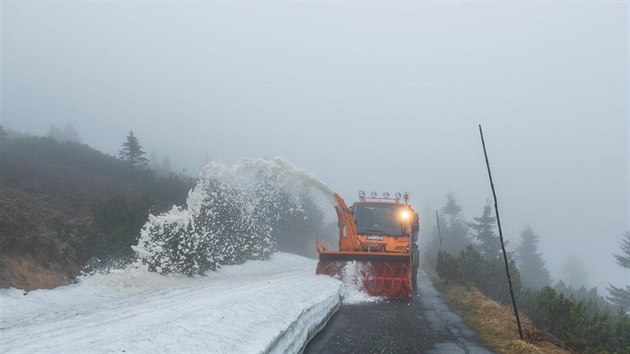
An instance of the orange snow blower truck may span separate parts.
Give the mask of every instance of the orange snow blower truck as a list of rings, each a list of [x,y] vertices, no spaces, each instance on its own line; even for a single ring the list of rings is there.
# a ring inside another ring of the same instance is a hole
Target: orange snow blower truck
[[[339,194],[333,194],[338,204],[335,208],[338,216],[339,236],[339,251],[332,250],[317,239],[317,247],[319,258],[316,274],[343,277],[343,270],[348,261],[356,261],[364,289],[372,296],[385,296],[391,299],[412,299],[416,284],[419,252],[416,244],[419,228],[419,216],[409,203],[409,193],[396,193],[394,198],[389,198],[389,193],[384,193],[381,198],[373,191],[369,199],[364,192],[360,191],[358,200],[349,209]]]

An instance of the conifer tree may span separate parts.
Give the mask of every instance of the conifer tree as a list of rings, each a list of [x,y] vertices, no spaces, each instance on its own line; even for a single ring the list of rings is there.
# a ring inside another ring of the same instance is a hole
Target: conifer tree
[[[564,263],[562,268],[565,278],[564,280],[567,285],[568,286],[578,290],[581,287],[586,285],[587,281],[587,271],[583,264],[577,257],[573,255],[569,255]]]
[[[134,136],[133,131],[130,131],[125,142],[122,145],[121,149],[119,153],[119,158],[129,161],[130,171],[131,175],[131,171],[135,165],[144,165],[148,160],[143,156],[147,154],[142,150],[139,140]]]
[[[74,127],[71,123],[67,123],[65,127],[63,133],[63,137],[64,141],[71,142],[79,143],[82,141],[81,140],[78,133]]]
[[[457,219],[461,211],[461,206],[458,205],[454,197],[454,193],[450,191],[447,195],[447,204],[442,208],[442,212],[448,216],[450,224],[448,225],[453,225],[453,224]]]
[[[165,154],[160,165],[161,169],[170,175],[171,174],[173,173],[173,167],[171,162],[167,154]]]
[[[448,218],[448,222],[443,224],[442,234],[444,249],[447,252],[453,255],[457,255],[462,251],[471,243],[467,236],[468,232],[467,225],[462,221],[460,216],[461,208],[456,201],[453,193],[452,192],[447,195],[447,203],[442,209],[443,214]]]
[[[69,142],[80,143],[81,141],[80,137],[76,130],[71,123],[67,123],[63,130],[54,125],[50,125],[48,136],[54,139],[59,142]]]
[[[630,312],[630,286],[626,286],[625,289],[613,286],[609,284],[608,289],[610,295],[605,298],[616,307],[621,308],[625,312]]]
[[[606,297],[612,304],[621,308],[626,312],[630,312],[630,284],[626,285],[625,289],[622,287],[616,287],[611,284],[609,284],[608,290],[611,295]],[[624,268],[630,269],[630,230],[624,234],[625,237],[622,241],[621,246],[622,254],[614,254],[617,263]]]
[[[517,253],[518,266],[522,283],[525,287],[536,290],[550,285],[551,281],[549,272],[546,268],[542,256],[538,251],[538,244],[539,240],[537,235],[532,230],[530,226],[526,226],[524,230],[521,233],[521,241],[516,251]]]
[[[622,253],[620,254],[614,254],[615,257],[618,264],[624,268],[629,269],[630,269],[630,231],[629,231],[625,233],[625,238],[626,239],[622,240],[621,247]]]
[[[55,125],[51,125],[49,128],[48,137],[52,138],[57,141],[60,142],[64,141],[64,139],[63,132]]]
[[[475,248],[480,252],[482,256],[489,258],[495,258],[501,255],[500,239],[493,229],[496,222],[496,218],[492,216],[492,209],[489,205],[485,205],[481,216],[473,218],[475,222],[466,224],[473,230],[472,236],[477,242]]]

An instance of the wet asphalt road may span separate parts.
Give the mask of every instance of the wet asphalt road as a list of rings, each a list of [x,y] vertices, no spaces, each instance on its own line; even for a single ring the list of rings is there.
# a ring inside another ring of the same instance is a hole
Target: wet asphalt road
[[[419,292],[411,302],[385,301],[355,305],[342,305],[323,330],[311,340],[303,353],[475,353],[487,353],[492,352],[481,344],[475,332],[469,329],[458,315],[451,312],[424,272],[418,271],[418,286]]]

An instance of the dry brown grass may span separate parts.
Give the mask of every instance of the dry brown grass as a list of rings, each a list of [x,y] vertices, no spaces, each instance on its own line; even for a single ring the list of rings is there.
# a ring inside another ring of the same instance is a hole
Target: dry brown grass
[[[60,270],[44,266],[29,256],[0,256],[0,288],[13,287],[29,291],[42,288],[53,288],[61,285],[65,283],[67,279],[65,274]]]
[[[520,340],[517,325],[512,308],[501,304],[488,298],[475,288],[443,283],[438,282],[434,284],[442,291],[449,306],[464,319],[467,324],[479,334],[481,340],[499,353],[571,353],[543,339],[542,333],[532,325],[531,321],[526,316],[520,315],[525,340]]]

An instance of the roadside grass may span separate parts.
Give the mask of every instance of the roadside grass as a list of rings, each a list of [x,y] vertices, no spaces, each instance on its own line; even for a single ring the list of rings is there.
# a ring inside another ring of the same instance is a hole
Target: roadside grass
[[[451,309],[463,318],[467,325],[477,332],[481,340],[487,345],[499,353],[571,353],[543,339],[543,333],[534,327],[527,317],[520,313],[520,317],[525,340],[519,340],[518,329],[512,308],[499,303],[485,296],[477,289],[471,286],[463,286],[455,284],[448,284],[439,279],[434,272],[427,271],[434,285],[443,295],[445,300]]]

